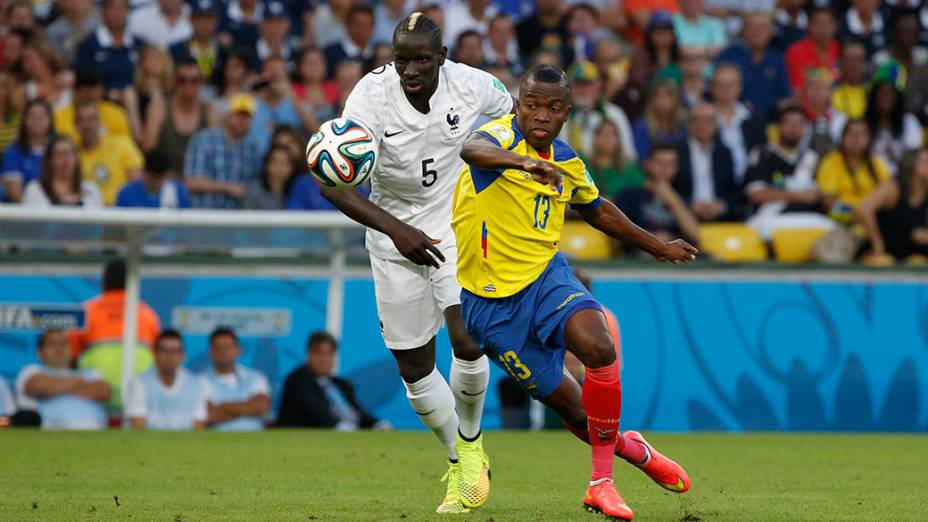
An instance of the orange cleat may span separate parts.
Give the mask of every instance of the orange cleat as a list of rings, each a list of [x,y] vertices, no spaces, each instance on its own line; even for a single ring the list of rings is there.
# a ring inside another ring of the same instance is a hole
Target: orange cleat
[[[632,511],[625,503],[616,490],[612,479],[605,479],[594,485],[589,487],[584,498],[584,506],[587,511],[593,513],[601,513],[605,515],[608,520],[620,520],[629,521],[633,519],[634,515]]]
[[[650,457],[646,463],[640,467],[652,480],[665,489],[677,493],[684,493],[689,490],[691,484],[686,472],[679,464],[664,456],[651,446],[638,431],[628,431],[621,433],[623,437],[643,444],[648,450]]]

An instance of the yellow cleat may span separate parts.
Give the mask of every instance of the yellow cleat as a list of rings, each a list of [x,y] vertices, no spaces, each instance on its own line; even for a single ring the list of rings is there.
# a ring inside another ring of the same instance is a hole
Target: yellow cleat
[[[487,502],[490,490],[490,464],[489,459],[482,446],[482,433],[474,442],[467,442],[458,435],[456,445],[461,471],[459,482],[460,500],[465,507],[472,508],[478,508]]]
[[[442,479],[443,482],[447,482],[447,487],[446,494],[442,502],[436,510],[437,513],[446,514],[451,514],[468,513],[470,510],[462,503],[460,495],[460,486],[459,486],[461,471],[460,463],[453,463],[449,462],[449,469]]]

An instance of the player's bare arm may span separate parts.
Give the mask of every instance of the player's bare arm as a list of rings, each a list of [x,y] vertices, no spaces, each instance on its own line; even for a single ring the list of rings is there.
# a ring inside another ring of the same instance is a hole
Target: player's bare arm
[[[583,209],[579,210],[580,215],[593,227],[612,237],[632,244],[649,253],[660,261],[669,261],[675,264],[686,263],[694,259],[698,253],[698,249],[681,239],[665,242],[641,228],[628,219],[623,212],[610,202],[604,199],[601,204],[591,209]]]
[[[465,162],[473,167],[486,170],[498,170],[515,169],[530,173],[535,181],[544,184],[548,184],[555,188],[562,185],[562,174],[554,164],[524,156],[502,148],[481,134],[474,133],[469,136],[462,149],[461,157]]]
[[[368,227],[383,233],[390,237],[397,249],[404,257],[417,264],[439,267],[439,261],[444,262],[445,258],[436,246],[438,240],[431,239],[422,231],[406,224],[373,203],[355,190],[342,190],[325,187],[321,187],[322,194],[327,199],[337,208],[350,218]]]

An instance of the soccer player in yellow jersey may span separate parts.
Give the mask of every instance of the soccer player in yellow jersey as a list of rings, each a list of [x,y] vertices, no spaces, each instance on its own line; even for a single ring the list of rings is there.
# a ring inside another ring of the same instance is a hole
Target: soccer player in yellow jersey
[[[468,333],[491,359],[516,379],[526,391],[561,415],[568,429],[592,446],[592,476],[584,501],[587,510],[630,521],[634,515],[616,491],[612,479],[614,454],[636,465],[667,490],[683,493],[690,487],[684,469],[652,448],[638,432],[619,433],[621,390],[616,353],[601,307],[578,280],[557,249],[568,203],[590,224],[611,236],[631,243],[659,259],[683,264],[695,258],[698,250],[682,240],[662,241],[633,224],[613,204],[601,198],[582,161],[570,147],[556,138],[570,112],[570,86],[562,70],[544,65],[529,71],[521,85],[516,115],[491,121],[469,136],[460,154],[466,164],[455,190],[452,225],[458,242],[457,278],[462,287],[461,304]],[[582,387],[563,372],[563,359],[567,349],[587,367]]]

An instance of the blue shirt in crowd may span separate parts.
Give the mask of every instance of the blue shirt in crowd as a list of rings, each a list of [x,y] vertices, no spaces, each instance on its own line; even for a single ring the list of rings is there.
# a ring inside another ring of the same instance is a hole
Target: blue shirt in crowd
[[[74,60],[74,69],[84,68],[95,69],[103,80],[106,89],[121,89],[132,85],[141,42],[127,34],[124,38],[124,46],[119,48],[114,47],[112,35],[102,24],[79,45]]]
[[[37,151],[24,151],[15,143],[9,146],[3,154],[2,168],[0,168],[0,175],[2,175],[2,180],[15,179],[21,179],[23,188],[29,182],[38,178],[40,173],[43,154],[44,150]]]
[[[272,107],[263,101],[256,99],[256,106],[248,136],[252,140],[259,144],[261,155],[265,154],[270,146],[271,137],[276,126],[281,125],[286,125],[296,128],[301,128],[302,124],[297,109],[290,100],[284,100],[275,107]]]
[[[116,201],[116,207],[168,208],[191,208],[189,193],[184,185],[170,180],[165,180],[157,194],[148,192],[142,179],[137,179],[127,183],[119,190]]]
[[[212,180],[246,185],[258,178],[261,166],[261,155],[258,145],[247,136],[234,142],[227,139],[225,131],[221,128],[209,128],[199,131],[191,137],[185,154],[184,167],[184,176],[202,176]],[[195,208],[240,208],[240,201],[224,193],[193,194],[191,201]]]
[[[717,61],[736,64],[741,69],[743,78],[742,101],[751,105],[755,112],[765,114],[775,107],[778,102],[793,95],[789,82],[783,55],[778,51],[769,48],[759,63],[754,63],[750,51],[744,43],[736,43],[723,50],[718,56]]]

